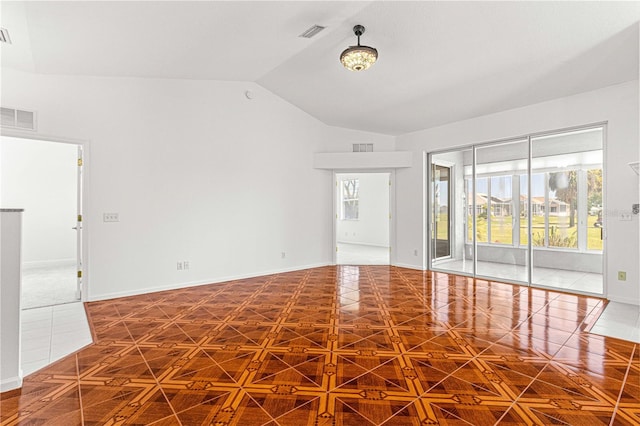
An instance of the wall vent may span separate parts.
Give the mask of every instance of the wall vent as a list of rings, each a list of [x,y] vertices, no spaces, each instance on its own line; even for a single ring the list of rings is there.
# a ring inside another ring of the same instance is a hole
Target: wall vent
[[[372,142],[367,144],[353,144],[353,152],[373,152],[373,146]]]
[[[14,128],[24,130],[36,130],[35,121],[35,112],[23,110],[1,107],[0,110],[1,119],[0,124],[3,127]]]
[[[327,27],[316,25],[314,25],[298,36],[302,38],[307,38],[309,39],[313,37],[319,33]]]
[[[11,40],[7,29],[3,28],[0,28],[0,42],[5,43],[11,44]]]

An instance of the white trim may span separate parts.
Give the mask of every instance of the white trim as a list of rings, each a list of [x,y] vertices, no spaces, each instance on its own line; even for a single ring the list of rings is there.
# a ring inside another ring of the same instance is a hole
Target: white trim
[[[621,297],[616,297],[618,296],[614,297],[606,297],[609,301],[627,304],[629,304],[640,307],[640,300],[631,300],[627,298]]]
[[[23,380],[22,377],[22,370],[19,371],[20,376],[16,376],[8,378],[4,380],[0,381],[0,392],[4,392],[20,388],[22,387]]]
[[[106,293],[99,295],[92,295],[86,300],[91,302],[96,301],[113,299],[123,297],[133,296],[170,290],[174,290],[189,287],[193,287],[212,284],[219,284],[227,282],[251,278],[258,278],[264,276],[297,271],[327,266],[331,266],[331,263],[319,263],[271,270],[260,271],[252,273],[242,274],[215,278],[208,280],[177,283],[138,289],[130,291],[123,291],[110,293]]]
[[[413,163],[412,157],[413,151],[391,151],[389,152],[365,152],[367,153],[355,152],[321,153],[313,153],[313,168],[318,169],[335,170],[339,170],[343,173],[348,173],[348,171],[359,170],[384,169],[405,168],[412,167]]]

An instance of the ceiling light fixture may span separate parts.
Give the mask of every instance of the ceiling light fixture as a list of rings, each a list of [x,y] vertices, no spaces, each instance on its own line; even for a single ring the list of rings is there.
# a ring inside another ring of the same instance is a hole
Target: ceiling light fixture
[[[360,71],[365,70],[375,63],[378,57],[378,51],[374,48],[367,46],[360,46],[360,37],[365,31],[365,27],[361,25],[357,25],[353,27],[354,34],[357,36],[358,40],[357,46],[351,46],[344,50],[340,56],[340,60],[345,68],[351,71]]]

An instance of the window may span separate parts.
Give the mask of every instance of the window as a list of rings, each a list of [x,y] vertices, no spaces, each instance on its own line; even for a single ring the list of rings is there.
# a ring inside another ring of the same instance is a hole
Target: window
[[[512,176],[492,176],[490,182],[490,192],[489,196],[491,205],[491,215],[487,217],[489,221],[491,229],[491,242],[497,244],[513,244],[513,226],[512,185]]]
[[[346,179],[341,181],[341,203],[342,207],[341,212],[341,220],[358,220],[359,216],[359,179]]]
[[[488,178],[476,178],[476,191],[475,198],[476,208],[475,212],[476,216],[476,238],[477,242],[488,242],[489,235],[488,234],[488,220],[487,211],[489,207],[488,198]]]
[[[513,244],[513,214],[514,208],[512,198],[512,176],[490,176],[476,179],[475,213],[476,217],[476,240],[482,243]],[[471,180],[467,178],[466,182],[468,206],[468,241],[471,241],[471,233],[473,209],[473,202]]]
[[[579,165],[542,173],[533,173],[531,181],[531,227],[532,246],[541,247],[587,250],[602,250],[601,228],[602,224],[602,168],[581,169]],[[474,213],[476,217],[476,239],[477,243],[510,245],[523,247],[528,245],[529,188],[526,174],[516,173],[512,175],[497,174],[476,178],[475,213],[473,208],[472,185],[471,179],[465,179],[465,196],[467,200],[467,226],[466,241],[472,242],[472,223]],[[586,236],[586,242],[579,239],[578,234]],[[519,235],[512,232],[514,227],[520,230]]]
[[[577,227],[577,222],[578,172],[575,170],[566,170],[547,174],[548,186],[548,213],[547,217],[548,223],[548,246],[562,248],[578,248]]]
[[[592,169],[587,171],[587,210],[588,214],[587,225],[587,250],[603,250],[602,231],[602,169]]]

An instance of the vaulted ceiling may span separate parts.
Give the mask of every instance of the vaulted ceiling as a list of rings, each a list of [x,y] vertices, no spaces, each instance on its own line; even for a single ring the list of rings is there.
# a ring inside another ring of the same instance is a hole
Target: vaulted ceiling
[[[21,2],[1,1],[0,24],[10,32],[12,45],[2,44],[2,66],[46,74],[247,81],[255,82],[330,125],[396,135],[638,79],[640,2],[419,2],[374,1],[370,2],[315,1],[283,2],[259,1],[207,1]],[[361,43],[378,48],[380,60],[369,70],[357,73],[344,70],[338,60],[340,52],[356,42],[351,28],[357,23],[367,27]],[[312,39],[297,36],[314,24],[328,27]]]

